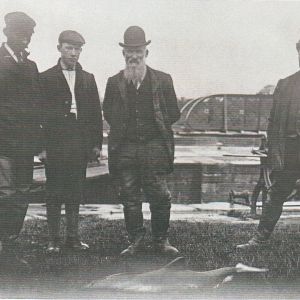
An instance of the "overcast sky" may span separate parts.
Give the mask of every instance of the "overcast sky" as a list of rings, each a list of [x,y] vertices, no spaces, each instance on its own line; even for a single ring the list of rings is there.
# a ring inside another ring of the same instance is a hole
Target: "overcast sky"
[[[300,39],[300,1],[219,1],[171,0],[0,0],[0,27],[4,26],[3,16],[10,11],[23,11],[30,15],[37,23],[30,47],[30,58],[36,61],[41,72],[57,63],[58,53],[56,48],[58,35],[63,30],[72,29],[81,33],[87,41],[80,58],[83,68],[95,75],[98,85],[99,92],[103,96],[107,79],[123,68],[124,62],[118,42],[123,41],[123,33],[128,26],[138,25],[144,28],[147,38],[153,41],[148,47],[150,52],[147,62],[152,67],[166,72],[172,75],[178,97],[196,97],[214,93],[255,93],[268,84],[276,84],[279,78],[283,78],[299,70],[295,42]],[[0,41],[5,41],[5,37],[1,34]]]

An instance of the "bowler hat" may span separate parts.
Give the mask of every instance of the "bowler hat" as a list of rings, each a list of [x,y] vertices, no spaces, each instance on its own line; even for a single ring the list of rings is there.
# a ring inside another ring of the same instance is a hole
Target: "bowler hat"
[[[146,41],[145,34],[144,30],[141,27],[137,26],[131,26],[125,31],[124,36],[124,43],[121,43],[120,41],[119,45],[123,47],[134,47],[145,46],[151,43],[151,40]]]
[[[85,41],[81,34],[78,33],[78,32],[71,30],[64,30],[66,31],[61,32],[59,36],[58,41],[60,44],[63,43],[63,42],[81,46],[81,45],[85,44]]]
[[[17,12],[12,12],[5,15],[4,20],[7,28],[18,31],[19,30],[32,32],[34,31],[33,29],[36,25],[35,21],[30,17],[26,14],[22,12]]]

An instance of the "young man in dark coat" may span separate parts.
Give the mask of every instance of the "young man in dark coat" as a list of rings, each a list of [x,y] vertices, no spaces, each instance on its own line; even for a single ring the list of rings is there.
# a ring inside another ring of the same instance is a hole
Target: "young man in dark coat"
[[[300,178],[300,70],[294,74],[284,79],[279,80],[273,96],[273,106],[271,110],[267,132],[268,146],[268,158],[271,174],[272,185],[269,192],[270,198],[262,212],[258,228],[254,236],[247,243],[238,245],[237,249],[245,249],[252,248],[266,244],[272,233],[277,222],[281,215],[283,205],[287,198],[292,192],[295,187],[296,180]],[[300,66],[300,40],[296,46],[298,53]]]
[[[78,61],[85,39],[77,32],[68,30],[62,32],[59,37],[58,51],[62,54],[57,64],[41,74],[41,86],[46,99],[44,108],[46,140],[45,144],[46,154],[46,193],[47,215],[50,239],[47,252],[56,253],[60,251],[59,235],[61,208],[61,204],[65,203],[67,226],[66,246],[71,249],[78,250],[86,250],[90,246],[80,241],[78,234],[79,207],[83,193],[83,185],[86,173],[87,161],[100,159],[102,144],[102,115],[96,82],[93,75],[83,70]]]
[[[17,237],[22,227],[28,206],[30,185],[32,184],[33,170],[33,162],[34,154],[37,154],[40,133],[41,115],[41,96],[39,86],[39,77],[37,67],[35,63],[27,58],[28,54],[25,50],[29,44],[36,24],[34,20],[23,12],[13,12],[8,14],[4,17],[6,26],[3,30],[8,42],[2,44],[0,51],[0,252],[3,253],[3,244],[13,237]]]
[[[143,225],[142,202],[140,193],[142,189],[150,205],[153,244],[155,251],[166,254],[176,255],[179,251],[168,243],[168,235],[171,201],[171,196],[166,183],[166,174],[173,172],[174,148],[173,134],[171,126],[180,116],[171,76],[146,66],[145,60],[148,54],[147,46],[151,41],[146,41],[143,29],[137,26],[131,26],[124,33],[124,43],[119,43],[123,48],[123,54],[126,64],[125,70],[108,79],[103,106],[104,116],[110,126],[109,140],[108,144],[109,166],[111,174],[119,179],[120,185],[120,195],[124,208],[124,214],[126,227],[131,245],[120,254],[125,255],[134,255],[142,249],[145,230]]]

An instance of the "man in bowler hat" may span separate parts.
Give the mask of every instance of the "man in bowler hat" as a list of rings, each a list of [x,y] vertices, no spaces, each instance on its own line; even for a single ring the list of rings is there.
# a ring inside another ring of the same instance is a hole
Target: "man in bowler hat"
[[[32,181],[33,173],[33,162],[34,154],[37,154],[40,133],[41,115],[41,96],[39,86],[39,78],[37,65],[26,57],[30,54],[25,50],[29,45],[36,24],[34,20],[26,14],[22,12],[12,12],[5,15],[4,19],[6,25],[3,32],[7,39],[2,45],[0,49],[0,254],[6,253],[5,246],[8,246],[11,239],[18,236],[23,224],[24,218],[26,214],[29,200],[29,192]]]
[[[288,196],[292,194],[297,180],[300,179],[300,71],[283,79],[279,80],[273,95],[273,105],[271,111],[267,130],[268,152],[268,160],[271,171],[270,177],[272,185],[269,191],[269,198],[263,209],[259,224],[255,234],[247,243],[238,245],[237,249],[249,249],[265,245],[269,239],[281,215],[284,202],[287,201]],[[296,45],[300,64],[300,40]]]
[[[142,249],[145,232],[143,221],[141,191],[145,194],[147,200],[150,204],[152,237],[154,250],[159,253],[175,255],[179,252],[175,247],[171,246],[168,240],[168,235],[171,201],[171,196],[166,183],[166,174],[172,172],[174,156],[174,145],[173,134],[171,126],[180,116],[171,75],[153,69],[146,65],[145,61],[148,54],[147,46],[151,41],[146,41],[143,29],[137,26],[131,26],[124,32],[124,43],[119,43],[122,48],[125,61],[125,69],[114,76],[109,78],[107,83],[103,106],[104,116],[110,126],[108,147],[109,165],[110,173],[120,182],[120,197],[124,207],[125,223],[129,238],[130,244],[128,248],[122,251],[121,255],[134,255]]]
[[[46,186],[46,202],[49,233],[50,238],[47,250],[49,254],[58,253],[61,249],[59,234],[60,228],[61,204],[65,203],[66,220],[67,222],[65,246],[72,250],[87,250],[90,246],[80,241],[78,231],[79,208],[83,195],[83,186],[86,174],[87,162],[100,159],[102,144],[102,116],[97,86],[93,75],[83,70],[78,62],[85,40],[77,31],[65,30],[59,36],[57,49],[60,53],[60,58],[55,66],[41,74],[41,86],[46,100],[44,108],[46,118],[44,126],[46,137],[45,141],[46,175],[47,179]]]

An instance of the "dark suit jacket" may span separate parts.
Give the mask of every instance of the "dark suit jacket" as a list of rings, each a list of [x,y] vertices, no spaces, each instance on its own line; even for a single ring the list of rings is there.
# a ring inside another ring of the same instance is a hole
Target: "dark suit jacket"
[[[38,151],[40,133],[41,115],[42,117],[41,106],[42,100],[40,92],[38,71],[35,63],[25,58],[24,63],[20,64],[16,63],[3,45],[0,49],[0,155],[4,155],[9,157],[17,155],[23,157],[31,156]]]
[[[273,105],[271,110],[267,132],[268,140],[268,145],[269,151],[268,156],[269,164],[273,170],[282,170],[285,166],[285,160],[284,158],[285,154],[286,140],[287,136],[299,136],[300,132],[300,71],[284,79],[279,80],[273,95]]]
[[[129,113],[126,86],[126,81],[123,74],[123,70],[114,76],[109,78],[107,83],[103,105],[104,117],[110,126],[110,130],[108,144],[109,166],[111,174],[115,172],[117,163],[118,165],[117,155],[119,147],[125,140],[125,134],[127,129],[129,117]],[[174,141],[171,125],[179,119],[180,113],[177,104],[177,100],[173,85],[171,75],[146,67],[150,75],[155,120],[164,142],[166,151],[169,159],[166,163],[168,172],[171,172],[173,168],[174,152]]]
[[[69,87],[61,68],[60,61],[58,61],[58,64],[44,72],[40,76],[42,90],[45,98],[44,113],[44,126],[46,135],[45,140],[46,150],[51,152],[50,155],[55,157],[57,161],[61,161],[61,154],[65,152],[65,147],[70,147],[60,138],[64,136],[64,131],[68,124],[68,116],[70,112],[72,97]],[[95,80],[93,75],[83,70],[81,66],[77,62],[76,69],[75,94],[77,109],[77,125],[81,133],[80,137],[80,144],[85,150],[87,158],[89,153],[95,146],[102,147],[102,115],[97,87]],[[72,153],[67,154],[72,156]]]

